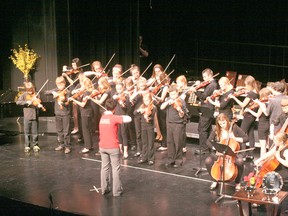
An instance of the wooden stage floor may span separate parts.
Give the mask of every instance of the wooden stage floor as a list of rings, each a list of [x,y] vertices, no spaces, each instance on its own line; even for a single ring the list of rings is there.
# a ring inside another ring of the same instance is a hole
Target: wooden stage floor
[[[139,164],[134,156],[135,151],[130,151],[128,160],[122,160],[121,175],[124,191],[122,197],[114,197],[110,194],[104,196],[92,189],[100,187],[100,171],[101,163],[100,156],[95,155],[96,149],[88,154],[79,154],[79,150],[83,147],[83,143],[77,143],[77,136],[73,134],[73,148],[71,153],[66,155],[62,152],[57,152],[53,149],[57,146],[57,136],[55,132],[54,117],[41,117],[39,127],[39,145],[42,150],[38,153],[24,153],[23,119],[10,118],[0,119],[0,156],[1,160],[0,167],[1,171],[0,188],[0,215],[63,215],[136,216],[154,216],[197,215],[202,216],[209,215],[216,216],[221,215],[226,216],[239,215],[237,203],[231,199],[225,199],[216,204],[215,200],[219,197],[217,191],[210,192],[210,177],[206,171],[202,171],[199,175],[195,176],[196,168],[200,168],[200,155],[194,155],[194,151],[198,148],[198,139],[187,139],[188,151],[185,156],[183,166],[178,168],[165,167],[167,152],[157,152],[155,164],[151,166],[147,164]],[[253,215],[269,215],[271,209],[261,206],[253,209]],[[235,192],[233,182],[225,186],[226,194],[231,195]],[[245,175],[253,169],[251,162],[245,162]],[[288,203],[285,199],[281,215],[285,215],[284,211]],[[248,207],[244,203],[244,213],[248,216]],[[204,167],[205,155],[202,155],[201,167]],[[97,135],[95,135],[94,145],[97,146]],[[254,157],[260,157],[257,150]]]

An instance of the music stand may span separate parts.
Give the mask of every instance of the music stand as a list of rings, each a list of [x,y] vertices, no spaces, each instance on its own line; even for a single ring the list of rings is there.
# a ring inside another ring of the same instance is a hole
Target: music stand
[[[197,106],[197,109],[199,113],[199,115],[211,118],[214,118],[214,110],[213,110],[208,107],[203,106],[199,106],[198,108]],[[192,169],[195,170],[196,170],[195,175],[197,178],[198,176],[198,174],[202,171],[207,171],[207,169],[202,167],[202,149],[200,144],[199,146],[199,167],[195,168]],[[200,137],[199,138],[200,140]]]
[[[221,172],[222,170],[222,177],[219,194],[220,197],[214,202],[217,203],[222,199],[225,198],[232,198],[232,196],[229,196],[224,193],[223,192],[223,188],[225,189],[224,185],[225,183],[225,159],[226,155],[233,157],[237,156],[236,155],[231,148],[227,145],[221,144],[216,142],[212,142],[212,146],[214,147],[216,151],[223,154],[223,162],[224,160],[223,166]]]

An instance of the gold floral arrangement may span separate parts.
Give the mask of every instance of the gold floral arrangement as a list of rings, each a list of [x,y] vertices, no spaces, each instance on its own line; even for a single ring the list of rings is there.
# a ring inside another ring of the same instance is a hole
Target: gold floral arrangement
[[[25,44],[23,48],[22,48],[19,44],[18,49],[19,50],[13,49],[10,50],[14,53],[8,58],[10,58],[16,67],[17,68],[24,74],[24,79],[27,80],[31,69],[34,69],[34,66],[37,60],[40,56],[32,49],[29,49],[27,44]]]

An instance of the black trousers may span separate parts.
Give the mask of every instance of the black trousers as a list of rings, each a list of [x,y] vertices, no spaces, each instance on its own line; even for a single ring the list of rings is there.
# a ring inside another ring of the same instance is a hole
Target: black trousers
[[[177,162],[182,163],[183,155],[183,150],[182,152],[183,144],[183,140],[184,134],[183,136],[184,130],[184,124],[171,123],[167,123],[167,143],[168,161],[169,163],[173,163]]]
[[[155,159],[155,153],[154,142],[155,138],[154,127],[150,127],[152,128],[142,128],[141,132],[142,146],[142,150],[141,157],[144,161],[148,160],[149,161],[154,161]]]
[[[70,116],[68,115],[63,116],[57,115],[55,117],[56,124],[56,128],[58,135],[59,140],[62,147],[71,147],[70,129]]]
[[[241,123],[241,129],[248,135],[249,139],[249,147],[251,148],[255,147],[254,127],[255,123],[255,117],[245,117],[245,115]],[[244,143],[241,145],[241,149],[245,149],[247,148],[246,143]],[[247,154],[252,154],[252,151],[247,152],[249,153],[243,152],[242,151],[242,155],[245,156]]]
[[[199,136],[199,140],[200,148],[204,149],[208,148],[207,144],[207,140],[209,136],[210,132],[212,128],[212,125],[214,118],[212,118],[200,115],[199,119],[198,130]]]
[[[137,148],[137,152],[141,152],[142,151],[142,147],[141,132],[141,115],[135,115],[134,117],[134,121],[136,136]]]
[[[124,146],[128,146],[128,125],[126,124],[119,124],[118,127],[118,135],[119,143],[123,145]]]
[[[92,116],[81,116],[82,131],[84,140],[84,144],[85,148],[90,149],[93,147],[92,136],[91,126],[92,122]]]

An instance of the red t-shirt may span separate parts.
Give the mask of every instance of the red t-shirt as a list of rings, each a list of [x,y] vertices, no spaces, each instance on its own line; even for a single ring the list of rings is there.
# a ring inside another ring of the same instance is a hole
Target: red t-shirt
[[[119,148],[118,131],[118,124],[124,123],[123,122],[123,118],[124,117],[111,114],[103,114],[100,120],[99,127],[99,133],[100,135],[99,140],[99,147],[102,148],[112,149],[113,148]]]

